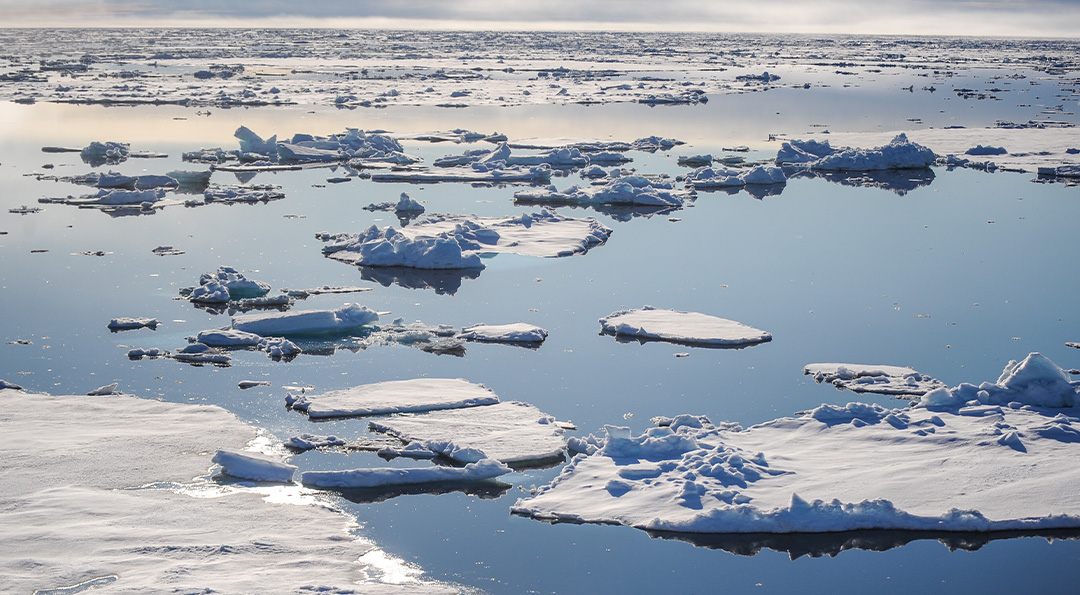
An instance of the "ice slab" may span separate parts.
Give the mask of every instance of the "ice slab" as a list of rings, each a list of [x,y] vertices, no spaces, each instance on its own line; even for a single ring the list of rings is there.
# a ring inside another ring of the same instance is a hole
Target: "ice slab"
[[[232,358],[226,353],[218,348],[200,343],[194,343],[177,350],[171,356],[172,358],[185,363],[196,364],[211,364],[227,366]]]
[[[426,218],[406,228],[401,229],[372,227],[360,234],[319,234],[320,238],[330,241],[323,248],[323,253],[333,259],[356,265],[401,267],[427,269],[459,269],[482,268],[478,254],[503,252],[540,257],[560,257],[584,252],[605,242],[613,231],[592,218],[571,218],[547,211],[504,217],[447,216]]]
[[[701,167],[686,175],[683,180],[687,186],[696,189],[733,188],[749,185],[761,185],[782,184],[786,183],[787,178],[782,169],[776,167],[758,166],[751,169],[745,169],[739,170],[720,167]]]
[[[526,189],[515,191],[514,196],[516,202],[539,203],[601,205],[626,205],[664,207],[681,206],[689,197],[688,193],[677,190],[668,182],[650,179],[642,176],[627,176],[614,179],[603,185],[581,186],[573,185],[560,192],[553,186],[541,189]]]
[[[158,319],[145,317],[121,317],[112,319],[107,327],[114,332],[125,330],[130,330],[142,328],[149,328],[155,331],[160,322]]]
[[[946,403],[944,388],[926,395],[923,405],[891,410],[875,404],[823,405],[800,416],[779,419],[745,429],[729,424],[716,426],[697,416],[680,416],[637,437],[627,428],[610,426],[590,455],[578,455],[551,484],[540,489],[536,497],[518,500],[513,511],[540,518],[621,524],[645,529],[712,533],[764,532],[769,533],[845,531],[867,529],[983,531],[1080,527],[1080,494],[1070,488],[1080,480],[1080,470],[1070,463],[1080,448],[1080,411],[1075,407],[1045,407],[1047,385],[1075,394],[1078,385],[1060,386],[1062,370],[1034,353],[1022,362],[1010,362],[998,383],[996,397],[985,391],[972,400]],[[991,405],[1007,392],[1010,406]],[[973,385],[962,385],[951,392],[971,392]]]
[[[482,323],[463,328],[457,336],[462,339],[485,342],[530,343],[541,343],[547,338],[548,334],[547,330],[537,326],[525,323],[515,323],[496,325],[490,325]]]
[[[324,335],[343,334],[360,330],[378,321],[378,314],[366,307],[353,303],[331,310],[313,310],[239,315],[232,318],[232,329],[264,336],[285,336]]]
[[[305,412],[312,418],[379,415],[384,414],[470,407],[499,403],[499,397],[487,387],[460,379],[435,378],[420,378],[407,380],[379,382],[318,394],[305,393],[298,395],[288,394],[285,402],[294,409]]]
[[[234,450],[230,449],[218,449],[211,461],[222,466],[222,472],[233,477],[256,481],[286,483],[291,482],[297,467],[259,453]]]
[[[936,389],[946,387],[943,382],[922,374],[911,368],[898,366],[853,364],[847,363],[815,363],[804,366],[803,374],[810,375],[818,382],[828,382],[839,388],[851,390],[858,393],[866,392],[882,394],[919,396]]]
[[[771,341],[771,334],[737,322],[700,313],[655,308],[651,306],[646,306],[641,309],[632,309],[617,311],[599,320],[603,332],[621,339],[656,340],[704,346],[742,346]]]
[[[557,425],[554,419],[530,404],[512,401],[489,405],[416,414],[407,414],[368,423],[372,429],[393,435],[407,441],[417,441],[429,449],[457,461],[468,463],[490,458],[508,464],[521,464],[538,463],[562,459],[565,448],[563,429]]]
[[[279,186],[266,184],[228,185],[212,184],[203,192],[205,202],[241,203],[266,202],[285,198],[285,194],[281,192]]]
[[[492,166],[476,163],[470,166],[439,168],[428,170],[409,170],[373,173],[370,179],[376,182],[405,182],[422,183],[445,182],[479,182],[502,183],[534,183],[546,181],[551,178],[551,169],[548,165],[530,166],[506,166],[499,164]]]
[[[350,470],[328,471],[306,471],[301,474],[300,482],[308,486],[341,488],[367,488],[387,486],[433,483],[478,481],[490,479],[512,472],[511,468],[502,463],[489,459],[485,459],[459,467],[385,468],[365,468]]]

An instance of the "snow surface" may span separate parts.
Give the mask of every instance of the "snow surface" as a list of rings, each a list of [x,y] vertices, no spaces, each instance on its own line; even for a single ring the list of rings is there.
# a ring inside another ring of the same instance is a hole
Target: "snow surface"
[[[571,218],[547,211],[504,217],[479,217],[451,216],[427,218],[403,229],[371,227],[359,234],[317,234],[328,242],[323,248],[323,253],[330,258],[355,265],[382,267],[400,267],[424,269],[467,269],[484,268],[478,254],[503,252],[542,257],[557,257],[583,253],[607,240],[613,231],[592,218]]]
[[[460,467],[446,467],[436,466],[416,468],[365,468],[349,470],[321,471],[306,471],[301,474],[300,482],[308,486],[341,488],[359,488],[444,482],[461,482],[486,480],[511,472],[511,468],[502,463],[489,459],[485,459]]]
[[[665,341],[705,346],[739,346],[771,341],[771,334],[737,322],[701,313],[662,309],[646,306],[641,309],[621,310],[599,319],[603,332],[621,338]]]
[[[372,325],[378,320],[378,314],[369,308],[352,303],[333,310],[312,310],[239,315],[232,318],[232,329],[264,336],[287,336],[329,335],[353,332]]]
[[[371,429],[397,436],[403,440],[419,442],[428,449],[460,462],[469,463],[489,458],[508,464],[540,463],[564,458],[565,442],[562,430],[552,418],[530,404],[511,401],[497,404],[416,414],[404,414],[384,420],[368,422]]]
[[[312,418],[378,415],[392,413],[468,407],[498,403],[499,399],[495,393],[482,385],[469,382],[462,379],[434,378],[418,378],[408,380],[380,382],[316,394],[305,393],[298,395],[290,393],[286,398],[286,404],[299,411],[304,411]]]
[[[816,363],[805,365],[803,373],[811,376],[818,382],[828,382],[839,388],[851,390],[858,393],[866,392],[871,393],[901,395],[922,395],[933,390],[945,387],[945,383],[924,375],[909,367],[882,365],[869,365],[842,363]]]
[[[457,336],[461,339],[476,341],[491,342],[524,343],[541,343],[547,338],[548,334],[547,330],[537,326],[525,323],[515,323],[496,325],[490,325],[482,323],[463,328]]]
[[[1080,446],[1080,414],[1075,407],[1046,407],[1046,403],[1073,403],[1080,384],[1062,383],[1063,371],[1047,359],[1035,353],[1021,362],[1009,362],[998,383],[933,390],[916,406],[890,410],[875,404],[823,405],[800,416],[778,419],[743,430],[731,424],[714,425],[700,417],[680,416],[637,437],[627,428],[607,426],[607,437],[582,440],[593,454],[577,456],[550,485],[541,488],[535,497],[518,500],[512,511],[538,518],[621,524],[652,530],[737,533],[750,532],[788,533],[879,529],[971,531],[1080,527],[1080,493],[1070,487],[1080,482],[1080,470],[1072,463]]]
[[[222,491],[211,483],[190,483],[191,478],[206,475],[211,466],[210,455],[221,447],[240,448],[255,437],[255,431],[219,407],[167,403],[121,395],[99,397],[34,395],[1,390],[0,398],[33,405],[13,408],[0,419],[7,460],[0,474],[0,498],[5,504],[0,513],[0,571],[6,592],[27,593],[94,582],[110,593],[184,592],[261,593],[321,591],[340,593],[458,593],[461,589],[412,577],[400,586],[376,582],[367,577],[380,573],[361,558],[366,554],[386,555],[376,547],[349,534],[352,520],[324,506],[270,504],[259,491]]]

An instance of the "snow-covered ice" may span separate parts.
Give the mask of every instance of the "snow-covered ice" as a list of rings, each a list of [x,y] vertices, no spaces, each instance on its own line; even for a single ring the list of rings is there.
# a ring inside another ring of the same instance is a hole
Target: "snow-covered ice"
[[[304,471],[300,477],[300,482],[307,486],[338,488],[366,488],[388,486],[433,483],[478,481],[491,479],[510,472],[511,468],[502,463],[489,459],[485,459],[460,467],[435,466],[416,468],[364,468],[348,470],[320,471]]]
[[[155,330],[160,323],[159,319],[147,317],[120,317],[111,319],[107,327],[114,332],[125,330],[130,330],[142,328],[148,328]]]
[[[704,346],[741,346],[770,341],[772,337],[770,333],[734,321],[696,312],[687,312],[646,306],[640,309],[621,310],[599,319],[603,332],[621,339],[655,340]]]
[[[541,343],[548,337],[548,331],[540,327],[526,323],[515,323],[492,325],[480,323],[463,328],[457,336],[462,339],[485,342],[528,343]]]
[[[543,188],[517,190],[514,194],[515,201],[532,204],[539,203],[601,205],[625,205],[663,207],[679,207],[690,197],[686,192],[677,190],[668,182],[634,175],[614,179],[603,185],[582,186],[572,185],[563,191],[558,191],[555,186]]]
[[[407,380],[381,382],[321,393],[288,394],[285,402],[294,409],[305,412],[312,418],[321,418],[351,416],[367,416],[393,413],[471,407],[499,403],[499,397],[487,387],[460,379],[437,378],[419,378]]]
[[[803,370],[804,374],[812,376],[818,383],[825,382],[830,383],[839,388],[851,390],[858,393],[864,392],[871,393],[899,395],[922,395],[935,389],[945,387],[944,383],[908,367],[885,365],[870,365],[843,363],[815,363],[806,365]]]
[[[872,149],[854,148],[836,149],[827,144],[814,141],[796,141],[784,142],[776,158],[777,163],[783,165],[798,165],[812,169],[828,171],[864,171],[925,168],[930,166],[938,159],[933,150],[929,148],[910,141],[904,133],[900,133],[887,144]]]
[[[334,335],[358,331],[373,324],[378,321],[378,314],[367,307],[352,303],[333,310],[312,310],[239,315],[232,318],[232,329],[264,336],[285,336]]]
[[[269,284],[248,278],[241,272],[231,266],[220,266],[217,271],[201,274],[199,284],[203,286],[213,283],[219,283],[226,289],[230,298],[235,299],[258,297],[263,296],[269,292],[271,288]]]
[[[699,190],[739,187],[749,185],[769,185],[786,183],[787,178],[782,169],[777,167],[759,166],[750,169],[734,169],[719,167],[703,167],[696,169],[685,176],[683,180],[687,186]]]
[[[1040,354],[1032,354],[1020,362],[1010,362],[997,382],[937,389],[909,408],[889,409],[873,404],[823,405],[800,416],[776,419],[744,430],[733,424],[714,425],[699,417],[679,416],[636,437],[625,427],[607,426],[606,437],[584,441],[590,455],[578,455],[550,485],[513,505],[514,512],[540,518],[619,524],[654,530],[717,533],[763,532],[780,533],[877,529],[977,531],[1080,527],[1080,495],[1069,487],[1080,481],[1080,472],[1073,463],[1080,440],[1080,420],[1075,405],[1080,383],[1068,383],[1062,370]]]
[[[388,419],[368,422],[372,429],[399,437],[403,440],[420,442],[425,447],[457,461],[468,463],[490,458],[508,464],[533,464],[562,459],[565,448],[564,430],[553,419],[530,404],[514,401],[491,405],[395,416]]]
[[[227,449],[219,449],[212,458],[213,462],[221,465],[223,473],[237,478],[265,482],[291,482],[297,467],[260,453]]]

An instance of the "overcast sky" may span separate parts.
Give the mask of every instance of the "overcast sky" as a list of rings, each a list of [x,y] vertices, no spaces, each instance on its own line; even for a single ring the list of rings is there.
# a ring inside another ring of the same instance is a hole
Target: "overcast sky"
[[[0,26],[181,26],[306,27],[483,29],[626,30],[980,35],[1052,37],[1080,37],[1080,0],[737,0],[415,0],[404,2],[393,0],[32,0],[0,0]]]

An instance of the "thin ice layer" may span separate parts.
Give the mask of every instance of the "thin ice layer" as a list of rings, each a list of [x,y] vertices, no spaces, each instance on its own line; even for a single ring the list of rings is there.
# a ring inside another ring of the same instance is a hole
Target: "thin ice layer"
[[[661,309],[646,305],[641,309],[621,310],[599,319],[603,332],[620,337],[657,340],[709,346],[732,346],[753,344],[772,340],[771,334],[738,322],[700,313]]]
[[[642,435],[632,437],[628,428],[608,427],[607,437],[594,442],[593,454],[576,457],[553,482],[534,497],[517,501],[513,511],[537,517],[629,525],[645,529],[697,532],[811,532],[881,529],[964,531],[1080,527],[1080,494],[1073,488],[1080,479],[1080,469],[1073,462],[1080,451],[1080,410],[1074,407],[1052,408],[1027,404],[1045,402],[1045,386],[1057,386],[1057,371],[1040,360],[1025,367],[1011,361],[994,396],[987,390],[970,401],[950,402],[935,390],[918,406],[893,410],[872,404],[824,405],[798,417],[782,418],[746,429],[714,425],[691,416],[681,416]],[[1007,399],[1014,405],[1006,407],[986,403]],[[1023,367],[1022,382],[1007,383]]]
[[[816,363],[806,365],[803,371],[805,375],[810,375],[818,382],[828,382],[839,388],[851,390],[858,393],[866,392],[871,393],[899,395],[922,395],[935,389],[945,387],[944,383],[908,367],[884,365],[872,365],[841,363]]]
[[[311,418],[376,415],[383,414],[469,407],[499,403],[499,397],[487,387],[460,379],[435,378],[420,378],[407,380],[374,383],[318,394],[289,395],[286,400],[291,407],[308,413]]]
[[[421,442],[426,448],[462,462],[469,463],[488,458],[509,464],[517,464],[562,459],[566,441],[562,429],[556,425],[555,420],[528,403],[512,401],[477,407],[398,416],[384,420],[370,422],[369,426],[374,430],[391,434],[404,440]]]

